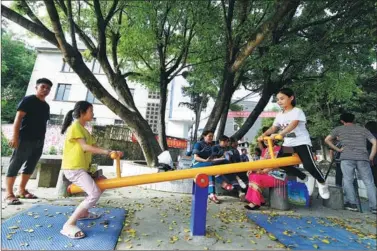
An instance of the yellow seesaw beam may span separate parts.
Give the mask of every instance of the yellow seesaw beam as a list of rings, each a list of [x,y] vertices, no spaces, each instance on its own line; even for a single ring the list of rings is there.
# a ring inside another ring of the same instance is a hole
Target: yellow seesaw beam
[[[210,176],[233,173],[251,171],[267,168],[277,168],[286,166],[297,165],[301,163],[300,158],[296,155],[288,157],[276,158],[265,160],[261,160],[253,162],[246,162],[209,166],[211,167],[194,168],[182,170],[164,172],[160,173],[131,176],[101,180],[96,182],[101,190],[146,184],[185,179],[195,178],[197,174],[206,174]],[[81,188],[73,184],[69,186],[68,192],[72,194],[83,192]]]

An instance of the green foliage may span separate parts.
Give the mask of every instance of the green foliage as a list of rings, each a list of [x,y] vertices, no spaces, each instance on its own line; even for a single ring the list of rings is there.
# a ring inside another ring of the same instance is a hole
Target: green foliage
[[[1,39],[2,47],[1,55],[2,59],[1,79],[2,85],[1,84],[2,100],[1,104],[2,112],[2,121],[8,123],[12,123],[15,116],[17,104],[25,94],[30,78],[31,73],[33,68],[36,56],[34,51],[27,48],[23,42],[11,39],[14,35],[3,30]]]
[[[229,108],[232,111],[242,111],[243,109],[244,108],[240,105],[236,104],[231,104]],[[234,118],[235,123],[237,124],[239,128],[243,125],[244,121],[244,118],[240,117],[235,117],[237,118]]]
[[[51,155],[57,155],[57,150],[55,146],[51,146],[48,153]]]
[[[8,143],[9,143],[5,136],[4,136],[2,132],[1,133],[1,156],[10,156],[12,154],[12,150]]]

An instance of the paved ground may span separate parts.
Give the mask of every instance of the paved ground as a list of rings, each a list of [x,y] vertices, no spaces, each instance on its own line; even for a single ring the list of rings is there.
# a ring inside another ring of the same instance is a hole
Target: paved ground
[[[117,244],[116,250],[140,249],[145,250],[155,249],[166,250],[232,250],[287,249],[284,245],[269,238],[265,231],[246,218],[244,203],[239,202],[237,198],[229,197],[220,197],[224,202],[219,205],[210,203],[208,207],[207,222],[207,236],[202,238],[191,238],[190,233],[190,219],[191,195],[175,194],[142,189],[135,187],[128,187],[114,190],[109,190],[104,193],[99,202],[99,206],[110,207],[121,207],[127,209],[129,213],[124,224],[124,228]],[[341,210],[333,210],[323,207],[320,200],[314,200],[312,208],[295,208],[290,211],[282,212],[271,210],[265,206],[261,211],[253,213],[282,214],[292,214],[306,216],[335,217],[344,225],[351,226],[361,233],[376,235],[376,216],[368,212],[364,213],[357,213]],[[9,206],[2,204],[2,220],[30,207],[34,204],[44,203],[56,205],[76,205],[81,201],[82,197],[61,198],[57,199],[55,195],[55,188],[36,188],[36,183],[33,179],[30,184],[30,191],[38,195],[41,199],[24,201],[24,205],[14,206]],[[2,176],[2,187],[4,187],[4,176]],[[4,192],[2,188],[2,197],[4,197]],[[112,174],[106,174],[109,178]]]

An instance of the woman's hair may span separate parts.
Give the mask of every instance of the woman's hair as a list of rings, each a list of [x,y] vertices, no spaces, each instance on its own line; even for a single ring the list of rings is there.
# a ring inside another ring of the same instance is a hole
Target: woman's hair
[[[215,133],[211,130],[205,130],[207,131],[203,131],[202,136],[203,138],[209,134],[212,133],[212,134]]]
[[[377,134],[377,121],[370,121],[365,124],[365,128],[369,130],[371,133],[376,134]]]
[[[92,104],[86,101],[78,101],[75,105],[74,109],[69,111],[66,115],[64,119],[63,124],[61,130],[61,134],[64,134],[68,127],[71,125],[74,118],[78,119],[81,115],[82,114],[86,113],[89,107],[92,107]]]
[[[294,93],[292,89],[288,88],[283,88],[279,90],[278,93],[281,93],[289,97],[293,97],[292,96],[294,97],[292,101],[291,102],[292,106],[295,107],[296,105],[296,98]]]

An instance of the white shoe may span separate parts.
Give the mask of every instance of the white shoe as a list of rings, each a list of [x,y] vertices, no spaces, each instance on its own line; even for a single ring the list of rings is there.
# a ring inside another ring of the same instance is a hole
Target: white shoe
[[[304,180],[303,178],[303,180],[298,177],[297,178],[297,182],[304,183],[308,182],[309,179],[307,174]]]
[[[322,198],[325,199],[329,199],[330,197],[330,193],[328,187],[328,185],[326,183],[322,184],[317,181],[316,181],[318,188],[319,193]]]
[[[237,181],[240,186],[242,189],[246,189],[246,184],[241,180],[243,179],[237,178]]]

